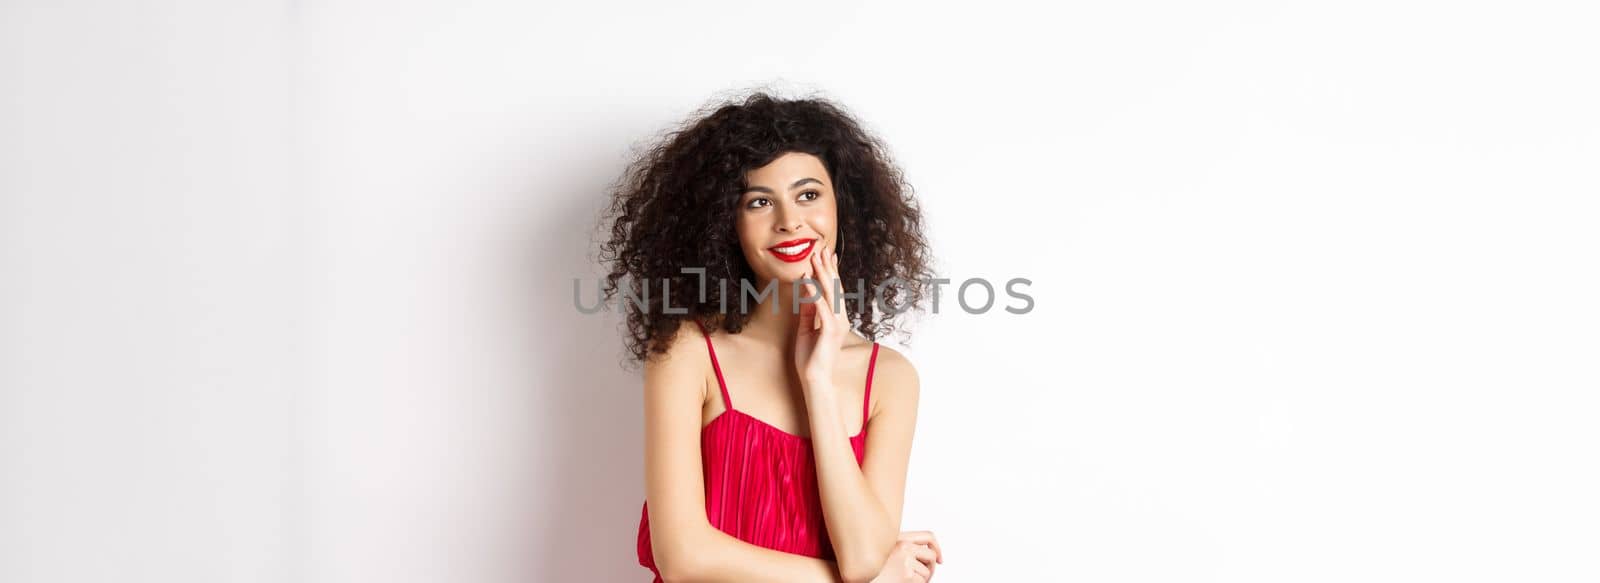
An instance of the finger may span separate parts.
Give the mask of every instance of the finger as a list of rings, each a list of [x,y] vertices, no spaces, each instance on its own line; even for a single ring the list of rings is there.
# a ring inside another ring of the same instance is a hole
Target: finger
[[[842,278],[838,269],[838,256],[835,243],[829,245],[828,268],[830,282],[838,282],[837,284],[839,288],[843,288]],[[830,293],[836,297],[841,289],[835,289],[832,283],[830,283]],[[837,309],[835,313],[844,314],[844,307],[842,304]]]
[[[829,290],[832,295],[838,296],[838,291],[842,291],[845,286],[845,280],[842,275],[838,274],[838,243],[832,243],[832,245],[827,245],[827,276],[831,282],[838,282],[838,286],[837,290],[829,284]],[[841,303],[837,311],[842,317],[845,313],[845,307]]]
[[[924,581],[931,576],[931,571],[927,566],[920,562],[912,562],[911,567],[912,571]]]
[[[942,549],[934,535],[931,531],[905,531],[899,536],[899,540],[907,540],[913,542],[925,544],[929,546],[934,550],[938,557],[938,562],[942,562]]]
[[[930,547],[925,544],[918,543],[913,546],[913,548],[909,554],[929,570],[928,577],[931,579],[935,566],[938,562],[937,553]]]
[[[816,330],[820,325],[819,315],[816,311],[815,303],[812,299],[819,295],[814,276],[815,271],[803,273],[800,282],[800,290],[802,295],[799,299],[799,322],[811,322],[811,330]],[[805,329],[802,325],[799,329]]]
[[[834,312],[834,275],[827,265],[827,257],[832,251],[832,245],[825,245],[816,252],[816,266],[818,266],[818,278],[822,283],[822,300],[827,301],[827,311]]]
[[[833,309],[833,280],[828,268],[828,262],[827,255],[829,252],[829,247],[825,246],[813,253],[811,259],[818,275],[819,285],[822,289],[823,300],[827,302],[827,306],[830,313]]]
[[[820,297],[818,301],[818,320],[824,333],[831,331],[836,325],[832,307],[833,299],[833,294],[827,278],[826,271],[819,272]]]
[[[840,267],[842,259],[835,247],[831,251],[832,263],[831,261],[830,271],[835,279],[840,282],[840,291],[834,295],[838,295],[845,291],[846,283],[844,282]],[[841,297],[841,304],[838,311],[839,319],[842,325],[849,329],[850,323],[850,318],[848,308],[849,297]]]
[[[838,268],[838,254],[835,247],[830,246],[829,269],[831,276],[835,281],[841,281],[838,287],[842,288],[843,286]],[[839,306],[839,312],[842,313],[844,305]]]
[[[817,314],[815,310],[816,306],[812,303],[803,301],[805,297],[812,295],[813,289],[809,283],[802,280],[809,275],[802,275],[802,279],[799,283],[798,290],[799,297],[797,298],[798,304],[794,309],[797,316],[795,330],[797,337],[803,336],[815,328],[808,326],[805,323],[815,323]]]

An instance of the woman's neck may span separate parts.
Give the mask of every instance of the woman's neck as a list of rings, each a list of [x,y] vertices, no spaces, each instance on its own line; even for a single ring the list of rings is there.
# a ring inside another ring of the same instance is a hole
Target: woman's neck
[[[796,295],[804,296],[803,288],[796,293],[796,286],[790,281],[766,280],[757,289],[757,293],[771,286],[776,287],[775,292],[766,295],[752,307],[742,333],[764,342],[787,348],[792,346],[798,312],[795,299]]]

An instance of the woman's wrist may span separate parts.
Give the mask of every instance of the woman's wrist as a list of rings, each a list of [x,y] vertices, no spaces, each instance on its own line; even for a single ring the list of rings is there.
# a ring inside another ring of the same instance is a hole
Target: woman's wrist
[[[831,380],[815,379],[802,379],[802,386],[805,396],[809,400],[819,397],[832,397],[835,393],[835,388]]]

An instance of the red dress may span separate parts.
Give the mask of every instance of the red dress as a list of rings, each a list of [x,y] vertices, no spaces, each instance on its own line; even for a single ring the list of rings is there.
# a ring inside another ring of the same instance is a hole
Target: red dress
[[[825,528],[810,439],[785,432],[734,408],[710,338],[701,327],[726,408],[700,432],[707,518],[713,527],[748,543],[775,550],[831,560],[835,556]],[[861,432],[849,439],[859,466],[864,457],[866,424],[873,372],[879,347],[875,341],[866,375]],[[643,508],[637,539],[638,562],[655,574],[655,583],[663,581],[655,564],[650,537],[647,501]]]

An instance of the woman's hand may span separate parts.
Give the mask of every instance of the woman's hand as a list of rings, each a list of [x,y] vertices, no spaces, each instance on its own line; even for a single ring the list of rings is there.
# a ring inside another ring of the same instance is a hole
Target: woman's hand
[[[908,531],[902,532],[888,557],[882,570],[870,583],[926,583],[932,579],[935,564],[942,563],[942,553],[932,532],[928,531]]]
[[[826,247],[815,250],[810,256],[811,269],[807,277],[817,280],[820,285],[820,301],[801,304],[795,332],[795,365],[805,389],[831,384],[839,352],[849,328],[848,316],[842,305],[837,312],[833,307],[835,303],[834,282],[838,280],[838,257],[831,244]],[[807,298],[819,295],[818,286],[806,281],[802,286]]]

